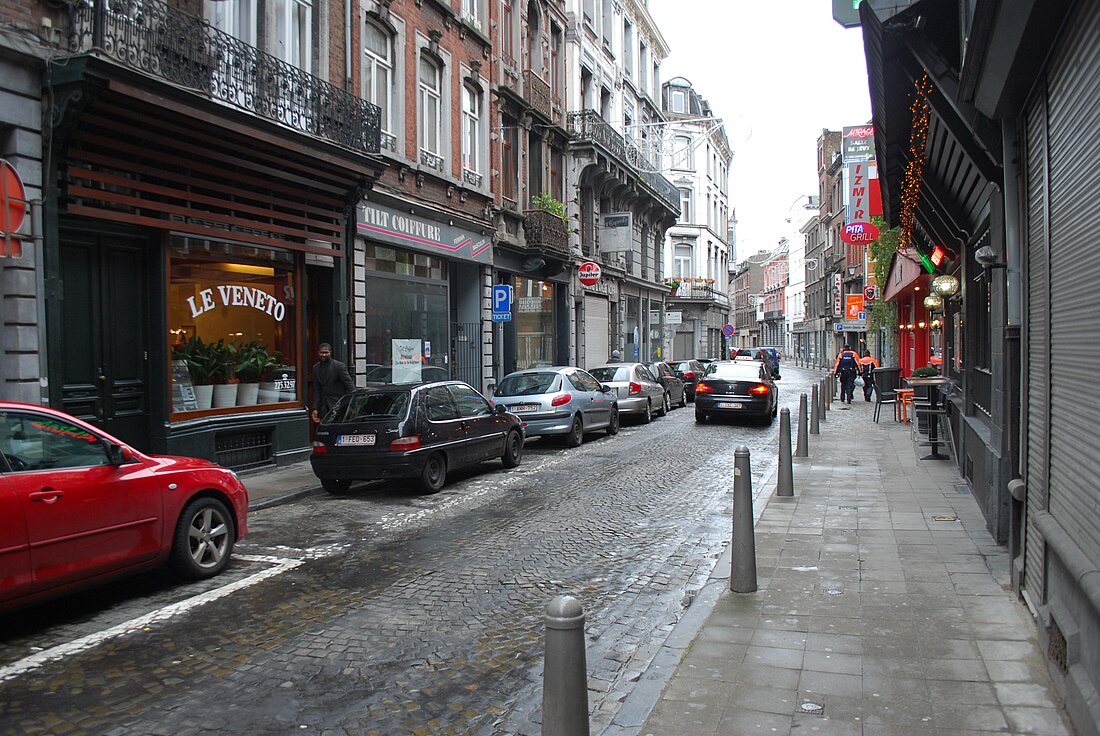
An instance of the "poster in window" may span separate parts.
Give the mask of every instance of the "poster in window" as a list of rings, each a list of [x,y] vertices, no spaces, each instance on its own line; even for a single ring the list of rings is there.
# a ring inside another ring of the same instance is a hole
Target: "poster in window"
[[[177,412],[198,410],[198,405],[188,366],[186,360],[173,360],[171,374],[172,399],[173,411]]]
[[[391,343],[392,349],[392,382],[396,384],[405,383],[415,383],[421,381],[423,361],[421,351],[421,339],[393,339]]]

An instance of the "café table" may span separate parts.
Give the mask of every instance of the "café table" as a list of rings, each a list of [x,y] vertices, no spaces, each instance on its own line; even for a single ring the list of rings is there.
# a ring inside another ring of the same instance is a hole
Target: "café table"
[[[928,409],[930,426],[929,427],[929,440],[931,447],[930,454],[920,459],[951,459],[938,453],[938,422],[937,417],[940,412],[939,397],[943,387],[953,385],[953,380],[943,376],[933,376],[924,378],[909,378],[907,382],[910,388],[929,387],[929,404]],[[914,408],[914,419],[918,411]]]

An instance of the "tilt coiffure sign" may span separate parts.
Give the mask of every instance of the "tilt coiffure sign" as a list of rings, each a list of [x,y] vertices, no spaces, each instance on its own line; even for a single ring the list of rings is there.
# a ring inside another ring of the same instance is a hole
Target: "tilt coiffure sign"
[[[449,221],[445,223],[408,212],[371,203],[366,203],[358,209],[357,231],[360,236],[375,241],[445,257],[484,263],[492,263],[492,235],[473,232],[453,225]]]

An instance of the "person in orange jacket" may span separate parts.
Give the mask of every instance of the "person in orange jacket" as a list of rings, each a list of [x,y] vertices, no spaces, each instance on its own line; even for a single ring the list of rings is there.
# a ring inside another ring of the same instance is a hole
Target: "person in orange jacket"
[[[838,354],[833,373],[840,378],[841,388],[841,402],[851,404],[854,391],[854,384],[860,368],[859,358],[848,343],[844,343],[842,351]]]
[[[873,379],[873,370],[879,367],[879,363],[873,358],[868,350],[864,349],[862,358],[860,358],[860,370],[863,381],[863,392],[865,397],[865,401],[870,402],[874,388]]]

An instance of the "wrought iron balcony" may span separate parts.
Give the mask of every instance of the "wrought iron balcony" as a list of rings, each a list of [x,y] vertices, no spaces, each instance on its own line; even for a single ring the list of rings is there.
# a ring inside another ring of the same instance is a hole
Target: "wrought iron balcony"
[[[678,286],[672,289],[669,296],[669,300],[705,301],[724,306],[729,305],[729,298],[727,294],[704,281],[700,283],[689,279],[680,282]]]
[[[569,258],[568,228],[565,222],[558,216],[545,210],[537,209],[526,212],[524,223],[524,229],[525,239],[528,249],[534,252],[545,253],[561,258]]]
[[[579,112],[570,112],[568,118],[568,131],[573,139],[598,145],[606,151],[634,169],[661,201],[669,205],[672,210],[678,213],[680,208],[680,195],[678,189],[657,171],[659,167],[652,162],[634,145],[628,142],[592,109]]]
[[[379,108],[209,25],[202,19],[155,0],[96,0],[75,5],[69,49],[73,54],[90,53],[103,56],[119,64],[192,91],[207,98],[360,153],[371,154],[380,152],[380,112]]]
[[[527,69],[524,73],[524,89],[523,96],[531,105],[548,119],[559,125],[562,123],[562,117],[561,100],[556,99],[549,84],[542,79],[533,70]]]

